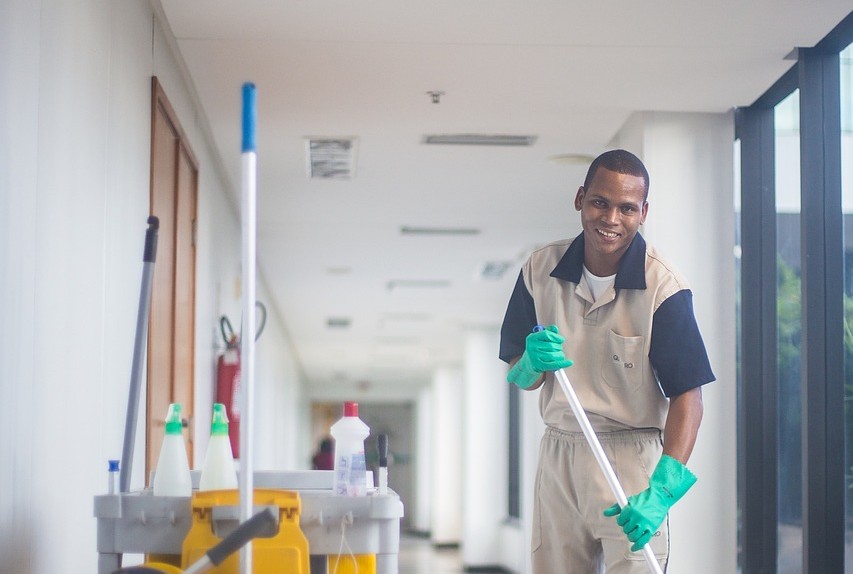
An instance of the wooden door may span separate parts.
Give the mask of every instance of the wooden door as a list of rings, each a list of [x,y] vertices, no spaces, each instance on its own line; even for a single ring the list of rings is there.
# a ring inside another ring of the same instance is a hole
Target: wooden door
[[[182,407],[182,415],[191,432],[193,418],[194,370],[195,234],[198,173],[198,164],[172,107],[155,76],[152,81],[151,196],[151,213],[160,219],[157,255],[154,271],[148,346],[147,426],[146,433],[146,483],[156,465],[164,433],[164,420],[169,403],[178,402]],[[192,465],[192,435],[190,431],[188,437],[188,456]]]

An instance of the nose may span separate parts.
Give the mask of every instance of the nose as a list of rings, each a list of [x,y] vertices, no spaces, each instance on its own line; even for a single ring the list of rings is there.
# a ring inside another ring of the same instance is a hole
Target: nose
[[[619,215],[619,211],[618,207],[613,207],[606,210],[603,214],[603,218],[605,222],[609,224],[614,225],[618,222]]]

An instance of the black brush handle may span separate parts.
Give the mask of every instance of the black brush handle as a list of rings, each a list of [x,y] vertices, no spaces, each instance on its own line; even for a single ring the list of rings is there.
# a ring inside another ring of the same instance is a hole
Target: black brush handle
[[[159,219],[153,215],[148,218],[147,222],[149,226],[146,231],[144,251],[143,262],[154,262],[156,258],[157,242],[157,237],[159,226]]]
[[[378,438],[379,466],[382,467],[388,467],[388,438],[387,434],[379,434],[377,438]]]

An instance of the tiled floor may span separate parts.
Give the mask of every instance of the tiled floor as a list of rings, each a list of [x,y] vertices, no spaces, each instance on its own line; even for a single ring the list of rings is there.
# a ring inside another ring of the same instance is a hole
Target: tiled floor
[[[399,558],[399,574],[458,574],[464,572],[459,549],[455,548],[446,548],[434,549],[428,538],[402,534],[400,539]]]

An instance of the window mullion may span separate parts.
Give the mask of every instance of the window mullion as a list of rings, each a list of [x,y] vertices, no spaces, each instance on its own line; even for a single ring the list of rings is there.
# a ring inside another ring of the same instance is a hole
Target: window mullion
[[[802,384],[803,510],[803,573],[808,574],[844,574],[844,443],[843,306],[843,233],[841,203],[839,62],[837,53],[826,53],[816,49],[800,49],[798,64],[800,96],[802,294],[803,356]]]
[[[742,158],[741,199],[743,225],[741,229],[742,242],[741,279],[742,301],[742,372],[739,473],[742,516],[741,544],[743,573],[756,574],[776,571],[777,555],[777,444],[776,307],[776,236],[774,158],[775,152],[773,109],[754,105],[739,112],[738,119]]]

